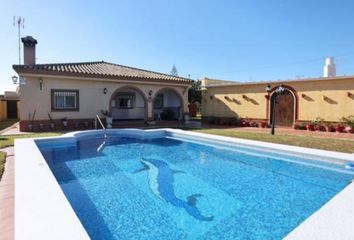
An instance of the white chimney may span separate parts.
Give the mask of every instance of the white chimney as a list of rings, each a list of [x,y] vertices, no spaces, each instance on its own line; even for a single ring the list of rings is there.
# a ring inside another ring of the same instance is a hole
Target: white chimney
[[[325,61],[325,63],[323,77],[335,77],[336,75],[336,66],[334,62],[334,58],[332,57],[327,57]]]

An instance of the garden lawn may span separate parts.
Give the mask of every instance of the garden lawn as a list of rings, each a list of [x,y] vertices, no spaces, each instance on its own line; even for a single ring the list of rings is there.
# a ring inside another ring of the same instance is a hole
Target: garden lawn
[[[16,135],[0,136],[0,180],[4,171],[5,159],[5,153],[3,152],[1,152],[1,148],[3,148],[14,145],[14,139],[22,138],[26,138],[45,137],[62,135],[62,133],[38,133],[34,134],[18,135]]]
[[[58,136],[63,134],[64,133],[56,132],[48,132],[46,133],[36,133],[32,134],[14,135],[10,135],[0,136],[0,152],[2,148],[15,145],[14,144],[14,139],[25,138],[32,138],[43,137]]]
[[[231,137],[261,141],[275,143],[304,147],[311,148],[350,153],[354,153],[354,140],[347,139],[333,138],[323,138],[312,136],[295,135],[285,134],[281,134],[271,135],[268,133],[260,133],[239,131],[232,129],[199,129],[197,130],[192,130],[192,131],[211,134],[226,136]]]

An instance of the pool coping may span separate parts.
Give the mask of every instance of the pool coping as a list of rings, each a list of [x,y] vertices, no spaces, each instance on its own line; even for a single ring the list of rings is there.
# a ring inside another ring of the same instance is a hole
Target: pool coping
[[[39,236],[44,239],[90,239],[86,231],[79,220],[36,145],[35,140],[46,139],[74,139],[98,134],[111,133],[123,133],[141,137],[158,137],[167,133],[173,136],[201,137],[205,140],[216,141],[226,144],[259,147],[270,150],[284,151],[296,155],[324,161],[332,161],[341,164],[349,161],[354,162],[354,154],[348,154],[272,143],[219,136],[210,134],[191,132],[172,128],[143,130],[139,129],[125,129],[93,130],[68,133],[62,136],[40,138],[20,139],[15,139],[15,239],[37,239]],[[352,183],[340,192],[319,210],[312,215],[290,233],[285,239],[324,239],[323,236],[337,236],[337,238],[354,237],[350,223],[354,222],[354,212],[349,203],[354,201],[354,183]],[[333,230],[333,219],[339,217],[346,223]],[[330,235],[322,235],[328,231]]]

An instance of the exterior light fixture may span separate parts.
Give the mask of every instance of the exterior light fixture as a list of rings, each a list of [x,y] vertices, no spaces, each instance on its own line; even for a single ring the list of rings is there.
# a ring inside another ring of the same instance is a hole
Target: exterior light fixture
[[[103,91],[104,94],[107,94],[108,90],[107,88],[104,88]]]
[[[39,88],[41,92],[43,89],[43,79],[41,78],[39,78]]]
[[[266,92],[270,93],[271,91],[271,86],[268,84],[266,88]]]
[[[18,77],[15,75],[13,76],[12,77],[13,84],[16,84],[14,85],[18,84]]]
[[[272,97],[271,98],[271,130],[271,134],[274,135],[275,133],[275,109],[276,99],[277,95],[282,94],[285,90],[285,88],[281,85],[276,88]],[[266,88],[267,93],[270,94],[271,92],[271,87],[269,84]]]
[[[148,94],[151,98],[152,94],[152,90],[151,89],[148,93]]]

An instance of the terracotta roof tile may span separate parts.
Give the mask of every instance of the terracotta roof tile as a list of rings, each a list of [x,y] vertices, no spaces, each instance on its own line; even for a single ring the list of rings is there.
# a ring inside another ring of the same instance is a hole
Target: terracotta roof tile
[[[46,64],[24,65],[13,65],[13,69],[18,73],[32,73],[45,74],[62,75],[94,77],[105,77],[116,78],[123,77],[141,79],[152,79],[157,80],[176,81],[180,82],[191,83],[191,79],[175,76],[170,75],[162,73],[145,70],[137,68],[120,65],[102,61],[100,62],[93,62],[71,63],[60,63]]]

